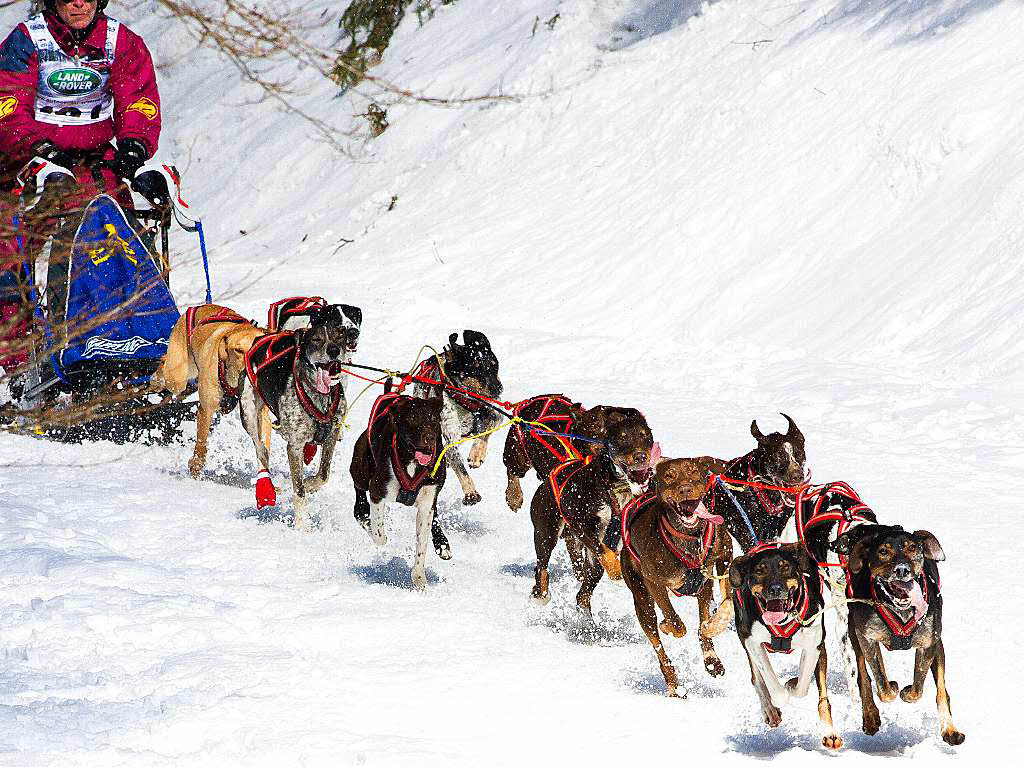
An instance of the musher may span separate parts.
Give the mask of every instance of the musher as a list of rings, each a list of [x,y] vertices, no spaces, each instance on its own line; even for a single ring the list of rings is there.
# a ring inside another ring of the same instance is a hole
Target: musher
[[[16,340],[27,335],[31,316],[24,270],[15,240],[13,222],[17,209],[18,174],[36,157],[66,169],[75,177],[75,195],[83,205],[97,193],[108,191],[123,205],[131,206],[131,196],[122,180],[130,181],[157,149],[161,125],[160,102],[151,54],[139,36],[104,12],[108,0],[44,0],[44,11],[17,25],[0,47],[0,368],[9,371],[28,360],[27,350],[4,351],[4,340]]]

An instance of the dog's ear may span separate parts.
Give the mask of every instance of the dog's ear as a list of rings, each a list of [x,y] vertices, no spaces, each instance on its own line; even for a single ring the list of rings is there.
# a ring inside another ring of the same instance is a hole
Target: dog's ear
[[[792,556],[797,560],[799,569],[805,573],[813,573],[816,566],[803,543],[796,542],[781,546],[781,550],[786,552]]]
[[[452,333],[449,337],[449,345],[454,353],[456,349],[459,346],[458,341],[458,333]]]
[[[463,331],[463,337],[465,345],[481,349],[490,349],[490,345],[486,336],[482,333],[474,330],[467,329]]]
[[[873,538],[873,535],[866,536],[858,538],[856,529],[841,536],[829,546],[830,549],[846,557],[848,566],[852,573],[857,573],[862,569],[868,539]]]
[[[756,423],[756,419],[752,420],[750,430],[752,435],[758,443],[762,442],[765,438],[765,436],[760,430]]]
[[[694,459],[697,463],[699,472],[709,476],[713,474],[723,475],[728,467],[727,462],[719,459],[708,456],[702,456]]]
[[[341,307],[342,312],[349,320],[353,324],[357,327],[361,327],[363,315],[362,310],[358,307],[342,304]]]
[[[747,556],[740,556],[732,561],[728,572],[730,585],[734,589],[739,589],[743,584],[745,574],[744,570],[747,563]]]
[[[920,542],[924,550],[924,554],[926,558],[936,561],[944,561],[945,557],[944,552],[935,536],[928,531],[924,530],[918,530],[913,533],[913,537]]]

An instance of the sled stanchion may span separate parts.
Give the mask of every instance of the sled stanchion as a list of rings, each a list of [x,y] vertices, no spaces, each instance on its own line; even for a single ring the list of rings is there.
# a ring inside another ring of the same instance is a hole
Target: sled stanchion
[[[196,220],[196,230],[198,234],[204,269],[206,282],[206,304],[212,303],[212,296],[211,285],[207,252],[203,228],[201,220]]]

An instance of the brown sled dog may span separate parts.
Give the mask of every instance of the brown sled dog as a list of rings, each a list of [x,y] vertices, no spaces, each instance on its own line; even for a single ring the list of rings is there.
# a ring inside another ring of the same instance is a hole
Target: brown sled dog
[[[587,443],[588,453],[584,458],[571,460],[556,467],[536,491],[531,502],[531,516],[537,560],[532,598],[543,603],[549,601],[548,578],[548,563],[560,536],[564,536],[575,574],[582,584],[577,596],[577,603],[585,615],[589,617],[592,593],[606,570],[613,579],[621,579],[617,555],[619,514],[628,501],[646,491],[653,474],[651,467],[660,455],[645,417],[637,409],[600,406],[587,411],[580,424],[580,430],[602,435],[601,444]]]
[[[416,554],[411,574],[414,587],[421,590],[427,585],[425,566],[428,536],[432,536],[435,552],[443,559],[451,559],[448,541],[436,520],[437,497],[446,480],[446,463],[440,460],[437,473],[432,476],[431,470],[442,450],[441,417],[443,402],[440,397],[423,399],[386,391],[374,404],[367,428],[356,441],[350,466],[355,492],[354,516],[376,544],[382,547],[387,541],[384,526],[384,503],[393,502],[416,508]]]
[[[171,331],[166,354],[150,382],[156,390],[167,390],[176,395],[184,392],[190,380],[197,379],[199,399],[196,446],[187,467],[194,478],[199,476],[205,464],[208,439],[214,413],[218,410],[224,413],[230,412],[237,405],[240,381],[245,374],[245,355],[256,339],[267,333],[231,309],[221,306],[208,304],[187,308]],[[269,440],[269,422],[264,435]]]
[[[517,512],[522,506],[524,498],[520,481],[532,467],[541,481],[546,480],[551,471],[562,462],[583,457],[571,440],[564,435],[575,431],[586,409],[580,404],[572,401],[560,394],[547,394],[533,397],[518,404],[513,414],[532,424],[542,424],[544,427],[516,424],[507,433],[504,447],[503,460],[507,474],[506,503],[512,511]]]
[[[633,595],[635,610],[641,626],[655,650],[666,684],[668,696],[675,696],[678,681],[676,672],[660,641],[658,630],[675,637],[684,637],[686,628],[673,606],[668,593],[669,588],[678,596],[695,596],[698,601],[700,623],[699,636],[707,672],[714,677],[724,674],[724,668],[713,647],[712,638],[726,629],[733,614],[730,589],[727,578],[719,579],[722,605],[712,620],[710,612],[714,580],[710,578],[713,568],[719,576],[726,576],[732,560],[732,543],[722,517],[710,513],[701,503],[709,473],[724,473],[726,462],[710,457],[665,459],[655,467],[656,488],[634,500],[623,509],[621,566],[623,578]],[[663,620],[658,624],[655,604],[661,609]]]

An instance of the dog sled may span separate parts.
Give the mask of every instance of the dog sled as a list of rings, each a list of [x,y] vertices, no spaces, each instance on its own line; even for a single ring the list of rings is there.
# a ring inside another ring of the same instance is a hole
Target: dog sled
[[[26,300],[32,311],[27,362],[6,381],[12,398],[0,413],[10,428],[34,432],[66,442],[92,439],[170,441],[178,435],[181,421],[194,417],[195,404],[147,391],[147,384],[167,349],[169,335],[180,314],[169,286],[169,234],[174,220],[186,231],[201,231],[201,226],[183,216],[175,205],[164,173],[151,169],[134,178],[130,189],[107,190],[102,183],[80,183],[63,174],[40,181],[31,172],[22,194],[22,204],[16,229]],[[164,165],[166,173],[177,186],[177,171]],[[136,195],[146,202],[136,204]]]

